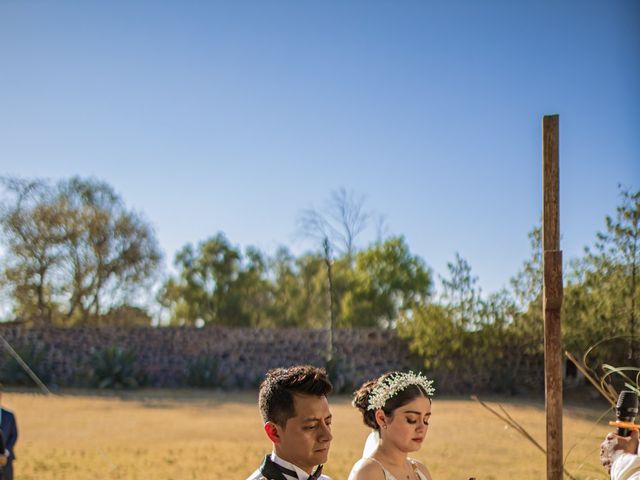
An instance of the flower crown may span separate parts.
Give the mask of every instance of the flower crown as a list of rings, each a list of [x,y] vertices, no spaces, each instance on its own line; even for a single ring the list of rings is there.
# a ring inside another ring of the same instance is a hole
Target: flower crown
[[[411,385],[421,386],[429,397],[433,396],[435,389],[433,386],[433,380],[429,380],[420,373],[416,374],[411,371],[407,373],[393,373],[381,382],[379,382],[373,387],[369,396],[367,410],[375,410],[382,409],[388,400]]]

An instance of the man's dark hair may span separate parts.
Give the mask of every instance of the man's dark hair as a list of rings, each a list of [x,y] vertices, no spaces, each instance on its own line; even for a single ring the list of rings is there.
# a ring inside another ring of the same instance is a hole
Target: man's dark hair
[[[327,396],[333,388],[324,369],[308,365],[302,365],[286,368],[277,368],[269,370],[259,388],[259,409],[265,423],[270,421],[284,427],[288,419],[295,416],[294,401],[294,394],[302,394],[320,396]]]

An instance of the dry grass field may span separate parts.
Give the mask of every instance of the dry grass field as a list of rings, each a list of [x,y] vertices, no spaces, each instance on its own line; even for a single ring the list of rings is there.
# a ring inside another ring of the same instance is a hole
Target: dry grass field
[[[5,392],[2,403],[17,414],[20,431],[15,468],[17,480],[101,480],[114,479],[165,480],[244,479],[258,464],[270,447],[263,434],[254,395],[185,391],[148,391],[118,394],[67,391],[58,396],[48,397],[32,393]],[[465,480],[473,474],[479,480],[504,479],[537,480],[545,478],[545,457],[533,446],[474,401],[461,398],[436,398],[433,405],[433,416],[426,443],[414,456],[428,464],[436,480]],[[598,463],[598,444],[609,429],[603,421],[595,421],[607,409],[599,402],[593,407],[565,405],[565,454],[574,444],[566,464],[575,479],[606,479]],[[346,397],[333,397],[332,402],[334,417],[334,440],[326,472],[335,480],[346,479],[352,463],[359,458],[367,431]],[[486,399],[492,406],[497,401],[540,442],[544,444],[544,410],[542,402],[506,399]]]

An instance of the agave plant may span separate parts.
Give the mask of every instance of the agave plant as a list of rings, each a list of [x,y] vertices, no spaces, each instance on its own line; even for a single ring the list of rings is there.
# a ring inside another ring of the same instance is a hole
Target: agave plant
[[[9,385],[30,386],[34,385],[34,381],[16,359],[4,352],[0,358],[0,382]],[[43,350],[37,348],[32,345],[15,349],[15,353],[26,363],[42,382],[48,383],[51,376],[46,364]]]
[[[89,362],[92,369],[92,375],[93,385],[99,388],[111,388],[115,389],[140,387],[145,381],[145,375],[136,367],[136,356],[134,351],[130,349],[126,349],[116,346],[112,346],[101,350],[96,350],[92,351]]]
[[[207,356],[194,359],[189,362],[187,366],[187,382],[189,386],[204,388],[214,388],[223,386],[226,376],[222,370],[219,359],[214,356]]]

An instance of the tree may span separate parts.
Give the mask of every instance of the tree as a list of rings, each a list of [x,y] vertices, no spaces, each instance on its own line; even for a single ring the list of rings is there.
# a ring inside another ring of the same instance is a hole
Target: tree
[[[542,260],[542,228],[538,224],[528,234],[530,245],[530,257],[524,261],[519,271],[510,279],[512,302],[509,308],[512,312],[513,323],[509,326],[512,333],[512,341],[515,346],[514,351],[522,353],[516,363],[520,361],[524,355],[530,355],[541,354],[543,350],[543,334],[544,322],[542,312],[543,269]]]
[[[323,210],[312,208],[303,210],[297,220],[299,231],[303,236],[314,239],[320,244],[329,241],[331,249],[336,249],[346,256],[350,265],[356,253],[356,239],[366,228],[371,217],[364,207],[365,198],[352,191],[347,191],[344,187],[333,191]]]
[[[317,255],[307,254],[297,258],[285,247],[280,247],[269,262],[270,273],[273,279],[272,288],[272,298],[268,318],[270,319],[269,326],[280,327],[312,327],[319,328],[326,324],[325,319],[328,313],[326,298],[327,289],[325,272],[323,268],[323,259]]]
[[[453,371],[456,366],[456,359],[455,352],[462,350],[463,342],[463,333],[453,320],[449,310],[443,305],[432,303],[423,306],[414,310],[411,316],[405,316],[401,318],[397,325],[398,332],[400,336],[409,340],[411,351],[417,354],[421,357],[424,367],[430,372]]]
[[[405,316],[399,324],[400,335],[411,339],[410,348],[422,357],[426,369],[437,371],[442,383],[446,380],[445,388],[458,389],[463,382],[467,388],[474,378],[478,378],[478,365],[483,359],[476,345],[479,334],[477,324],[480,308],[480,298],[475,286],[477,278],[472,275],[470,264],[457,253],[453,262],[448,262],[449,278],[441,277],[442,291],[439,304],[427,305],[415,310],[411,316]],[[472,371],[474,375],[466,375]]]
[[[304,284],[296,266],[296,260],[289,250],[285,247],[280,247],[270,261],[270,269],[273,274],[274,279],[273,298],[271,317],[278,320],[278,326],[289,327],[304,325],[304,320],[306,317],[306,306],[310,304],[306,300]]]
[[[562,310],[562,327],[563,345],[565,349],[573,353],[579,358],[592,346],[605,339],[625,335],[626,325],[623,314],[624,302],[620,294],[623,290],[621,284],[623,280],[618,274],[605,273],[605,270],[591,270],[588,260],[584,258],[573,262],[568,281],[564,291]],[[613,352],[611,344],[604,345],[602,349],[597,349],[591,357],[592,365],[596,365],[604,362],[614,364],[624,364],[627,353],[625,346],[626,341],[621,341],[616,344],[618,352]]]
[[[447,267],[449,271],[449,278],[442,278],[442,302],[447,305],[457,324],[464,330],[476,330],[479,319],[479,313],[483,306],[481,298],[481,292],[477,285],[478,277],[472,275],[470,263],[456,252],[455,257],[453,262],[448,262]]]
[[[197,325],[200,321],[207,325],[246,326],[257,326],[268,323],[264,317],[269,308],[270,296],[270,287],[265,277],[266,263],[261,253],[253,248],[249,248],[244,258],[238,249],[233,247],[222,233],[218,234],[200,243],[196,249],[190,244],[182,248],[176,255],[174,263],[178,270],[178,275],[168,279],[159,295],[160,302],[171,311],[171,323],[181,325]]]
[[[107,183],[75,177],[53,185],[42,180],[3,179],[7,195],[3,200],[0,221],[7,250],[3,272],[3,281],[12,292],[15,313],[22,318],[53,323],[85,323],[95,321],[115,309],[126,305],[151,282],[160,265],[161,255],[152,229],[140,215],[126,209],[122,200]]]
[[[248,323],[253,326],[269,326],[272,322],[270,315],[271,306],[273,303],[273,288],[272,283],[267,280],[267,261],[262,253],[257,248],[249,246],[245,250],[243,268],[239,271],[236,283],[242,300],[242,308],[244,313],[248,318]]]
[[[162,258],[153,231],[140,215],[126,209],[122,200],[109,185],[103,182],[75,177],[59,184],[59,202],[64,205],[65,252],[70,260],[69,269],[69,307],[66,315],[70,320],[76,315],[84,323],[109,311],[115,305],[126,304],[132,295],[151,280]]]
[[[57,307],[54,300],[55,287],[53,277],[56,268],[60,266],[63,257],[61,248],[65,235],[62,225],[63,213],[60,203],[55,199],[51,188],[41,180],[30,181],[11,178],[3,178],[2,183],[9,198],[3,202],[0,212],[0,224],[6,249],[2,283],[7,285],[14,300],[16,313],[20,316],[40,322],[50,323]]]
[[[355,239],[366,227],[370,214],[364,211],[364,197],[359,196],[352,192],[348,192],[343,187],[333,192],[323,212],[313,209],[303,210],[298,219],[298,228],[302,235],[319,241],[322,247],[327,274],[329,305],[328,347],[326,357],[329,363],[333,361],[333,332],[338,321],[337,308],[339,300],[339,294],[336,290],[332,251],[337,247],[342,249],[348,267],[352,266],[355,250]]]
[[[510,281],[515,301],[521,310],[527,310],[531,304],[541,300],[541,296],[543,284],[542,245],[542,229],[540,225],[536,225],[528,234],[531,254],[530,258],[524,261],[522,267]],[[540,302],[540,312],[542,307]],[[539,318],[542,319],[542,313]]]
[[[606,349],[596,353],[594,360],[620,364],[636,357],[637,306],[640,300],[640,286],[638,280],[638,267],[640,263],[640,253],[638,249],[638,242],[640,235],[640,192],[634,192],[620,187],[621,202],[616,209],[616,217],[605,216],[605,231],[597,234],[594,248],[586,248],[584,258],[574,261],[565,293],[563,305],[563,321],[565,341],[569,349],[575,352],[583,352],[591,346],[604,339],[616,336],[624,336],[628,339],[627,350],[627,359],[622,358],[618,345],[608,345]]]
[[[426,304],[431,296],[432,281],[430,272],[421,258],[412,254],[403,237],[391,238],[380,244],[375,244],[357,254],[355,260],[355,266],[352,272],[346,272],[347,286],[344,291],[341,307],[341,324],[347,326],[386,326],[390,329],[401,315],[410,315],[411,310]]]
[[[599,254],[594,255],[593,260],[597,263],[608,263],[613,271],[619,270],[624,279],[622,283],[626,310],[625,315],[628,320],[628,334],[631,338],[629,345],[629,358],[634,358],[634,344],[633,340],[636,334],[636,306],[640,297],[638,285],[638,267],[640,263],[640,252],[638,248],[640,237],[640,191],[632,192],[619,186],[621,198],[621,204],[617,207],[615,220],[609,216],[605,217],[606,231],[599,233],[596,248]]]
[[[469,262],[456,253],[454,261],[448,263],[448,276],[442,278],[442,293],[439,298],[439,303],[428,304],[414,310],[410,316],[403,316],[398,325],[399,334],[410,341],[411,350],[421,356],[425,367],[437,376],[443,389],[453,391],[488,390],[513,392],[517,387],[523,361],[530,352],[526,344],[530,339],[517,328],[519,311],[510,293],[504,290],[483,298]]]

